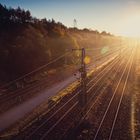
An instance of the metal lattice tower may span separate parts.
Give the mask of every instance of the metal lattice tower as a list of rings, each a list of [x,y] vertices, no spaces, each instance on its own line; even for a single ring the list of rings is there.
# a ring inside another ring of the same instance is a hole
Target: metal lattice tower
[[[74,18],[73,23],[74,28],[77,28],[77,20],[75,19]]]

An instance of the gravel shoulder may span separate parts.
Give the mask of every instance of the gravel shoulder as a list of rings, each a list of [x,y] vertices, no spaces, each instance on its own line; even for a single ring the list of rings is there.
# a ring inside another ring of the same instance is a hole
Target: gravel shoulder
[[[133,107],[132,110],[133,115],[132,118],[134,120],[132,125],[133,127],[132,126],[133,134],[133,140],[139,140],[140,138],[140,59],[138,59],[137,62],[136,72],[135,83],[136,83],[134,89],[135,87],[135,95],[134,93],[132,100],[133,98],[132,107]]]

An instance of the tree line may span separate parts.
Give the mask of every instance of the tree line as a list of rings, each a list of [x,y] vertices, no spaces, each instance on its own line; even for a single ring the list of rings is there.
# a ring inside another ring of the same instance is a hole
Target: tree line
[[[35,17],[32,17],[31,12],[28,10],[21,9],[20,7],[19,7],[15,9],[11,7],[9,7],[9,8],[4,5],[0,4],[0,26],[6,26],[12,24],[23,24],[27,23],[40,24],[45,25],[47,26],[47,30],[51,32],[52,30],[52,29],[56,28],[60,30],[58,31],[61,32],[61,30],[66,30],[67,28],[66,26],[59,22],[55,22],[55,20],[54,19],[50,20],[45,19],[47,18],[41,19],[39,19]],[[82,32],[82,31],[84,32],[98,34],[110,36],[113,35],[105,31],[102,31],[100,34],[99,31],[95,30],[95,31],[90,29],[84,28],[85,29],[80,29],[73,27],[75,28],[69,28],[69,31],[80,32],[78,31]]]
[[[9,8],[4,5],[0,4],[0,25],[7,25],[12,23],[19,24],[29,23],[42,24],[46,24],[50,27],[48,28],[52,28],[57,25],[63,27],[61,28],[66,28],[62,23],[58,22],[56,23],[54,19],[50,20],[45,19],[47,18],[41,19],[41,20],[35,17],[32,17],[32,16],[29,10],[26,10],[22,9],[19,7],[15,9],[10,7]]]
[[[26,10],[22,9],[19,7],[16,9],[9,7],[8,9],[7,7],[2,5],[1,3],[0,5],[0,25],[4,25],[7,24],[5,25],[12,23],[23,23],[30,22],[32,18],[31,19],[31,14],[29,10],[25,11]]]

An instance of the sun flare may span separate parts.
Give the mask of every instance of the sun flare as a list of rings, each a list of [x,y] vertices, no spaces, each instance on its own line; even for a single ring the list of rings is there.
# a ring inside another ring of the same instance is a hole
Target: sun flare
[[[138,14],[134,14],[132,15],[131,15],[124,19],[123,22],[121,22],[119,26],[120,30],[120,33],[125,36],[130,37],[135,37],[140,38],[140,26],[139,28],[140,24],[140,15]]]

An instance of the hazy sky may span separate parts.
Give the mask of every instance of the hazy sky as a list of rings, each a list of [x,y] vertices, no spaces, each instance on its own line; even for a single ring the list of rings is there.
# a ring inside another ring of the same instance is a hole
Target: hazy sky
[[[136,36],[140,36],[140,0],[0,0],[0,3],[9,6],[15,7],[19,6],[25,9],[29,9],[31,11],[32,15],[39,18],[43,18],[45,17],[48,19],[54,18],[57,21],[59,21],[68,26],[73,26],[73,19],[77,19],[78,28],[87,28],[96,29],[100,31],[105,30],[117,35]]]

